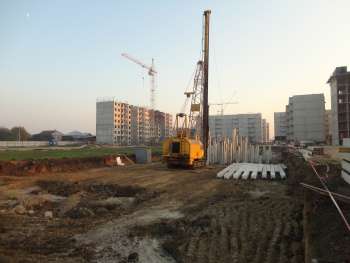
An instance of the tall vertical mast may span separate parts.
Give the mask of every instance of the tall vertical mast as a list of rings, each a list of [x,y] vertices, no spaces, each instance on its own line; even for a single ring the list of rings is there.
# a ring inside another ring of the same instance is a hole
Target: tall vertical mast
[[[208,141],[209,137],[209,115],[208,92],[208,87],[209,65],[209,27],[211,10],[205,10],[203,15],[204,17],[204,46],[203,50],[204,72],[203,95],[203,120],[202,125],[203,135],[204,157],[206,160],[207,158]]]

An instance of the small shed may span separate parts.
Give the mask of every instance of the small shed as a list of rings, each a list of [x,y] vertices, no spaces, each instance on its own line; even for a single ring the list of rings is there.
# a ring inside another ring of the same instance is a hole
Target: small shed
[[[136,158],[136,163],[141,163],[145,164],[146,163],[150,163],[152,162],[152,158],[151,149],[146,147],[139,147],[134,149],[134,153]]]

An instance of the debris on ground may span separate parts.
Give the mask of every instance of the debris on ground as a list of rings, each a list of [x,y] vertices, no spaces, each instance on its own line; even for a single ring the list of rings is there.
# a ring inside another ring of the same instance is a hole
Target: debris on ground
[[[24,215],[27,211],[23,205],[18,205],[13,209],[13,213],[14,211],[15,213],[20,215]]]
[[[44,215],[46,219],[47,218],[51,218],[49,219],[53,218],[53,212],[51,211],[45,211]]]

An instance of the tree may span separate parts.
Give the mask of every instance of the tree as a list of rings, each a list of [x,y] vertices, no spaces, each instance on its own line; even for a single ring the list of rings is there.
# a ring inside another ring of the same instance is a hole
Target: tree
[[[33,134],[31,138],[34,141],[48,141],[53,140],[53,136],[52,135],[54,131],[55,130],[47,130],[43,131],[37,134]]]
[[[16,140],[26,141],[30,139],[31,138],[31,134],[28,133],[24,127],[13,127],[11,130],[11,132],[13,136],[15,139]]]
[[[4,127],[0,127],[0,140],[4,141],[15,140],[15,138],[12,133],[9,129]]]

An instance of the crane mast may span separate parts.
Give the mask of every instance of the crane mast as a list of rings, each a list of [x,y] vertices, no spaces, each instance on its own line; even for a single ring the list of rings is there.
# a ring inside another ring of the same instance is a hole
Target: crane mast
[[[190,96],[191,96],[191,103],[189,119],[189,127],[193,132],[194,130],[194,134],[193,134],[195,138],[202,138],[203,133],[201,131],[202,127],[203,109],[202,105],[203,97],[203,61],[199,60],[197,63],[193,85],[193,91],[191,92],[185,92],[185,95]]]
[[[224,115],[224,105],[229,105],[238,104],[238,102],[226,102],[222,103],[211,103],[208,105],[213,106],[221,106],[220,114],[223,115]]]

